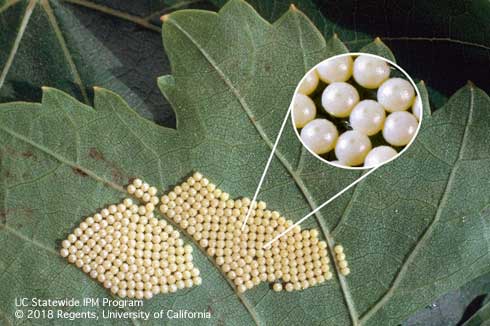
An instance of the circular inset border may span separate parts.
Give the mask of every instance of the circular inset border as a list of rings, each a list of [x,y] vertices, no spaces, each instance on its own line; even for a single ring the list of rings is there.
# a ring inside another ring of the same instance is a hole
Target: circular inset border
[[[424,106],[422,100],[421,94],[416,84],[407,72],[397,64],[394,62],[381,56],[368,53],[358,52],[350,52],[344,54],[336,55],[328,58],[318,63],[305,73],[304,75],[298,83],[291,101],[290,108],[292,125],[296,135],[303,147],[307,149],[310,153],[318,159],[334,167],[352,170],[369,170],[374,168],[378,168],[398,158],[412,145],[418,135],[423,121],[424,113]],[[302,82],[304,81],[305,77],[316,69],[319,65],[325,61],[348,56],[360,56],[360,55],[373,57],[374,58],[380,59],[388,63],[399,71],[404,75],[414,88],[417,96],[420,100],[422,105],[422,110],[416,132],[410,142],[394,157],[376,166],[362,167],[353,167],[336,164],[330,161],[329,161],[315,153],[304,144],[299,133],[298,128],[295,127],[294,116],[294,110],[292,110],[294,103],[295,96],[299,93],[298,91]]]

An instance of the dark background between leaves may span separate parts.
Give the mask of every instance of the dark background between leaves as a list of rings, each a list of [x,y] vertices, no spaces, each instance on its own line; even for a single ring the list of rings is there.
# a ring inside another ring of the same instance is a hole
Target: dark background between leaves
[[[184,8],[194,8],[216,10],[226,1],[218,0],[144,0],[140,1],[70,0],[14,1],[0,0],[0,102],[17,101],[40,101],[42,86],[58,87],[90,105],[92,99],[92,87],[96,85],[116,91],[143,116],[165,126],[175,126],[175,119],[171,108],[159,91],[156,82],[157,77],[170,73],[170,67],[161,41],[159,17],[165,13]],[[294,4],[310,17],[328,39],[335,32],[352,51],[357,50],[378,36],[390,47],[398,61],[415,79],[425,81],[430,90],[432,109],[436,109],[445,103],[446,99],[469,80],[490,93],[490,2],[485,0],[444,1],[408,0],[390,1],[368,0],[331,0],[323,1],[297,0]],[[407,320],[403,325],[459,325],[466,320],[483,304],[490,289],[490,275],[479,277],[462,288],[445,295]],[[267,20],[274,21],[289,7],[290,1],[281,0],[261,1],[249,1]],[[17,38],[20,42],[16,51],[12,51]],[[25,29],[20,28],[22,21],[28,21]],[[32,12],[28,20],[26,15]]]

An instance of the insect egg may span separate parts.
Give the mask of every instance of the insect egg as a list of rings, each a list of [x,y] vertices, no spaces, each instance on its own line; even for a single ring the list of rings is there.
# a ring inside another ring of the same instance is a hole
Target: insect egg
[[[330,114],[335,117],[343,118],[344,117],[348,117],[354,107],[359,101],[359,95],[357,90],[353,86],[348,83],[342,82],[336,82],[331,84],[326,87],[322,94],[322,99],[321,99],[323,108]]]
[[[352,130],[354,131],[348,131],[342,134],[339,138],[336,145],[335,149],[335,153],[339,160],[344,164],[351,166],[355,166],[363,163],[366,156],[372,147],[370,139],[364,134],[358,131]]]
[[[198,270],[192,265],[192,246],[185,247],[178,231],[172,228],[163,220],[159,220],[153,217],[154,205],[159,202],[158,198],[151,196],[156,194],[156,189],[140,179],[136,179],[127,187],[128,193],[149,203],[136,206],[131,199],[127,198],[117,205],[110,205],[91,217],[86,218],[62,244],[60,251],[60,255],[80,268],[92,278],[97,280],[112,293],[121,297],[151,299],[155,294],[173,292],[183,288],[201,284]],[[191,275],[195,275],[194,280],[190,279]]]
[[[390,68],[386,61],[380,59],[372,56],[361,55],[355,59],[354,64],[353,72],[354,80],[360,85],[364,87],[369,89],[373,89],[377,88],[389,77],[390,73]]]
[[[333,149],[337,140],[338,136],[338,132],[336,126],[328,120],[324,119],[315,119],[307,124],[301,131],[301,138],[307,147],[315,153],[320,154],[326,153]]]
[[[300,93],[307,95],[311,94],[316,88],[318,84],[319,80],[318,76],[315,70],[311,70],[304,78],[304,79],[300,85],[298,91]]]
[[[316,69],[319,77],[322,81],[326,83],[339,82],[345,82],[351,77],[352,73],[352,58],[349,56],[343,56],[337,58],[325,61],[317,65]]]
[[[346,54],[327,59],[321,62],[302,79],[295,94],[291,105],[293,125],[302,144],[319,159],[329,162],[338,167],[353,168],[372,168],[388,162],[410,144],[418,129],[418,125],[422,116],[422,103],[409,76],[394,63],[382,57],[369,54]],[[315,74],[322,82],[307,82],[314,80]],[[317,110],[315,105],[321,105],[324,110]],[[368,156],[373,146],[378,147]],[[409,113],[402,115],[394,114],[401,112]],[[305,85],[311,86],[305,91]]]
[[[315,245],[309,239],[317,239],[318,231],[314,230],[303,232],[305,239],[300,238],[297,245],[293,234],[284,238],[293,240],[292,253],[288,254],[287,245],[281,249],[279,242],[273,243],[270,249],[264,249],[265,242],[272,240],[272,235],[292,225],[292,221],[287,221],[277,212],[268,210],[265,202],[257,201],[245,228],[242,230],[243,221],[251,204],[248,198],[232,200],[228,194],[213,186],[212,190],[217,202],[213,206],[213,215],[195,215],[192,211],[196,205],[204,206],[208,198],[195,191],[198,179],[200,186],[212,184],[199,173],[188,179],[185,185],[176,186],[168,195],[172,200],[175,210],[181,209],[179,225],[197,241],[202,250],[212,257],[221,270],[235,285],[238,292],[243,292],[252,288],[262,282],[274,282],[279,281],[275,287],[282,286],[282,281],[287,282],[295,277],[289,265],[301,265],[308,263],[310,270],[314,264],[322,267],[326,272],[320,271],[322,283],[328,278],[328,260],[326,256],[326,251],[319,255],[305,257],[307,261],[300,255],[294,256],[295,246],[306,247],[305,252],[312,252],[309,247]],[[309,272],[308,274],[311,285],[317,284],[316,276]],[[193,197],[187,197],[179,189],[189,187],[186,193],[190,193]],[[186,253],[192,251],[192,246],[182,248]],[[170,215],[167,210],[166,215],[176,221],[178,216]],[[294,231],[301,236],[302,229],[298,226]],[[292,282],[288,289],[296,290]],[[292,261],[283,260],[283,257],[290,257]],[[168,201],[162,196],[162,202]],[[305,273],[306,267],[302,266]],[[195,285],[197,280],[192,280]],[[277,223],[278,219],[282,224]]]
[[[403,111],[408,109],[412,104],[415,96],[415,92],[413,86],[407,80],[400,78],[391,78],[386,81],[382,84],[378,90],[377,95],[378,102],[389,112]]]
[[[393,112],[387,117],[383,131],[383,136],[386,141],[390,144],[394,146],[403,146],[408,144],[412,139],[417,131],[418,125],[417,119],[412,114],[408,112],[403,111],[401,112]]]

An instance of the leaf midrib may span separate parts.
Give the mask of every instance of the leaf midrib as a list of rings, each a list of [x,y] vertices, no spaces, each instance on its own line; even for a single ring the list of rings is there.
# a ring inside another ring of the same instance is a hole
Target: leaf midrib
[[[231,81],[218,66],[214,60],[196,40],[172,18],[168,17],[165,22],[171,23],[189,39],[216,71],[225,84],[232,92],[247,115],[252,124],[255,128],[259,135],[272,151],[273,144],[255,118],[253,113],[243,97],[241,96],[239,91],[235,88]],[[312,197],[307,187],[286,159],[279,149],[276,148],[275,155],[291,176],[300,190],[303,196],[312,210],[316,208],[317,204],[313,201]],[[344,276],[340,273],[337,265],[333,263],[345,301],[349,315],[354,326],[358,324],[358,317],[351,294]],[[316,219],[325,238],[328,244],[328,247],[331,257],[335,257],[333,250],[335,243],[329,232],[322,215],[319,210],[315,215]]]

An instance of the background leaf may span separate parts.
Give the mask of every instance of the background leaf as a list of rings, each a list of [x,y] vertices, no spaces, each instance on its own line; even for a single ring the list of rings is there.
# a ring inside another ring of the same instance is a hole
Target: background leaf
[[[335,33],[351,50],[357,51],[378,36],[395,53],[398,64],[408,71],[413,78],[425,81],[429,86],[430,96],[434,108],[439,108],[446,102],[448,97],[469,80],[471,80],[488,92],[490,88],[490,66],[489,62],[490,42],[490,2],[483,0],[449,1],[445,0],[430,1],[420,0],[379,1],[375,0],[348,0],[344,1],[330,0],[325,1],[311,0],[298,0],[293,3],[310,18],[328,39]],[[252,0],[250,2],[263,16],[272,21],[278,18],[289,6],[291,2],[287,0],[260,1]],[[223,5],[227,0],[211,0],[218,6]]]
[[[235,197],[252,194],[297,82],[308,68],[329,55],[345,51],[345,47],[336,36],[326,41],[309,20],[294,8],[272,26],[263,20],[247,5],[233,0],[218,14],[201,11],[182,11],[168,16],[164,28],[165,45],[172,63],[173,75],[159,79],[160,87],[178,114],[178,131],[160,127],[140,118],[117,96],[96,88],[95,111],[58,91],[45,89],[42,105],[22,103],[3,104],[0,111],[1,181],[0,202],[3,219],[0,242],[6,253],[0,257],[0,283],[10,285],[0,296],[0,307],[8,321],[12,316],[11,296],[21,292],[28,296],[106,296],[99,285],[55,255],[57,244],[82,218],[99,207],[123,198],[122,186],[131,177],[140,176],[166,190],[194,169],[200,170]],[[353,273],[347,278],[339,277],[323,286],[296,293],[274,293],[265,285],[241,295],[237,295],[209,259],[198,251],[195,258],[204,275],[203,285],[176,295],[160,296],[148,302],[144,309],[149,311],[163,307],[180,307],[198,311],[212,310],[214,324],[224,322],[231,324],[351,324],[359,320],[368,325],[395,325],[440,295],[488,271],[488,192],[490,185],[488,166],[488,129],[485,122],[490,118],[490,98],[470,83],[454,95],[444,108],[425,120],[422,133],[403,157],[382,168],[351,192],[320,212],[307,226],[320,228],[331,244],[335,241],[345,245]],[[299,218],[356,178],[358,173],[329,168],[305,152],[289,126],[259,197],[291,218]],[[427,102],[424,84],[420,88]]]
[[[162,97],[156,85],[156,77],[169,72],[169,66],[161,44],[159,16],[172,10],[200,5],[206,7],[205,3],[195,0],[126,1],[50,0],[0,0],[0,95],[0,102],[18,100],[39,101],[41,97],[41,86],[55,87],[63,90],[87,104],[92,102],[92,86],[102,86],[117,92],[123,96],[129,104],[143,116],[158,123],[173,126],[175,122],[171,108]]]
[[[59,88],[88,103],[91,97],[91,86],[96,85],[106,87],[119,93],[143,116],[167,126],[175,126],[174,116],[168,103],[159,95],[154,82],[156,77],[170,72],[158,35],[160,24],[158,17],[166,12],[188,6],[208,9],[222,6],[226,0],[178,0],[126,1],[55,0],[31,1],[33,10],[24,33],[18,33],[29,2],[25,0],[0,0],[0,29],[5,32],[0,35],[0,46],[10,50],[16,37],[20,34],[20,50],[15,52],[12,71],[6,70],[4,83],[0,81],[0,101],[23,100],[40,100],[40,86],[46,85]],[[376,37],[380,37],[395,53],[399,64],[418,80],[425,80],[429,87],[433,108],[438,108],[446,102],[447,98],[470,79],[488,92],[490,88],[490,73],[488,59],[490,44],[490,4],[484,0],[467,0],[458,2],[442,0],[428,2],[421,0],[380,2],[375,0],[360,1],[354,0],[343,1],[331,0],[327,1],[299,0],[294,2],[296,6],[307,14],[328,39],[336,32],[351,50],[358,50]],[[284,0],[251,1],[249,1],[268,21],[274,21],[287,10],[291,2]],[[56,24],[72,58],[73,65],[69,64],[59,45],[59,38],[52,36]],[[0,69],[4,69],[10,51],[1,51],[0,56]],[[45,13],[45,7],[51,7],[53,14],[49,20]],[[79,73],[74,73],[70,66],[75,66]]]

